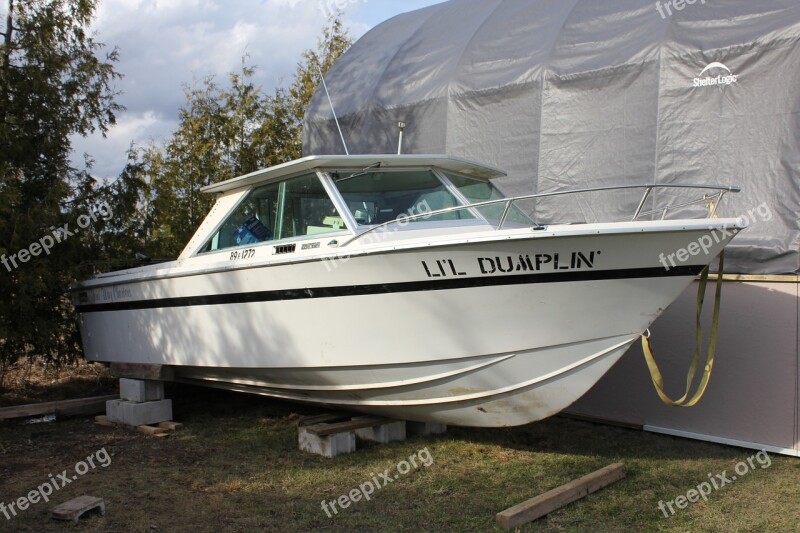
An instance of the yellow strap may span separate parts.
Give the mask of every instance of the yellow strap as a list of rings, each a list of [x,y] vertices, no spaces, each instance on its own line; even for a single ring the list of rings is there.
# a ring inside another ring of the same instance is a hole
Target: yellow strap
[[[648,334],[642,336],[642,344],[645,357],[656,391],[663,402],[669,406],[682,407],[694,407],[705,394],[712,372],[714,362],[718,332],[720,308],[724,266],[724,251],[720,254],[719,261],[718,277],[716,282],[715,303],[712,321],[711,333],[704,372],[695,394],[689,399],[692,384],[694,380],[702,349],[703,339],[701,318],[709,272],[709,266],[704,270],[701,276],[697,297],[696,324],[696,349],[688,372],[685,393],[679,400],[671,400],[664,391],[663,378],[654,357]]]

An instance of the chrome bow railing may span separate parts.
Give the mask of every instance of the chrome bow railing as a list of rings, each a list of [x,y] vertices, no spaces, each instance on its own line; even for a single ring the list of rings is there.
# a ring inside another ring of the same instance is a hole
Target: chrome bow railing
[[[728,193],[741,193],[741,188],[737,186],[673,184],[633,184],[631,185],[608,186],[542,193],[486,201],[451,207],[410,215],[402,215],[390,221],[373,226],[339,245],[340,247],[348,245],[366,235],[395,224],[403,224],[419,219],[426,219],[437,215],[482,208],[487,206],[504,205],[504,209],[495,230],[502,230],[515,202],[558,196],[599,192],[638,189],[645,190],[631,221],[635,221],[642,216],[660,213],[662,220],[666,218],[668,212],[713,199],[713,207],[710,211],[709,218],[713,218],[724,195]],[[700,198],[680,204],[643,212],[645,204],[655,189],[692,189],[708,191],[717,191],[713,194],[705,194]]]

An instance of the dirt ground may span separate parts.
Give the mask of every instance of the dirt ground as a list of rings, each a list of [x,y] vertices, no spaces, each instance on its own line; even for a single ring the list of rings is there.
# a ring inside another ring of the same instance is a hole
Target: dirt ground
[[[0,506],[0,531],[44,532],[81,531],[91,532],[410,531],[500,531],[495,524],[495,513],[613,463],[625,462],[627,478],[523,528],[519,531],[800,531],[800,459],[770,455],[769,467],[759,463],[740,479],[715,491],[707,498],[665,517],[659,509],[659,502],[673,500],[718,473],[729,473],[757,452],[556,417],[520,428],[494,429],[450,428],[445,435],[414,438],[386,445],[359,442],[359,452],[330,459],[298,451],[296,421],[302,416],[321,413],[320,409],[247,395],[169,384],[166,395],[174,401],[174,419],[185,426],[166,438],[147,436],[130,429],[98,426],[90,416],[34,425],[16,421],[0,422],[0,502],[10,514],[6,519]],[[327,515],[322,504],[337,499],[423,450],[431,457],[431,466],[412,469],[365,500]],[[58,522],[48,515],[53,506],[83,494],[99,497],[108,502],[106,515],[88,514],[77,524]],[[39,501],[13,515],[7,507],[47,483],[65,484],[52,492],[49,502]],[[95,378],[87,378],[90,392],[72,397],[106,393]],[[37,394],[50,400],[55,393],[34,389]]]

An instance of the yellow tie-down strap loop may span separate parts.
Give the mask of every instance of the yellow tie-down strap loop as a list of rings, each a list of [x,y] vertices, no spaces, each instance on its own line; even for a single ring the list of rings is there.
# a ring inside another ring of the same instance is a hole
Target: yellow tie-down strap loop
[[[709,266],[705,269],[701,275],[697,296],[696,323],[696,349],[688,372],[685,395],[677,400],[673,400],[665,393],[662,375],[655,360],[650,342],[649,330],[642,338],[642,343],[644,354],[656,391],[661,399],[666,405],[678,407],[693,407],[701,400],[707,389],[711,377],[715,356],[718,334],[719,318],[724,265],[724,250],[719,257],[718,277],[716,283],[715,301],[711,329],[711,333],[703,375],[696,391],[689,399],[690,393],[702,352],[703,338],[701,316],[709,274]]]

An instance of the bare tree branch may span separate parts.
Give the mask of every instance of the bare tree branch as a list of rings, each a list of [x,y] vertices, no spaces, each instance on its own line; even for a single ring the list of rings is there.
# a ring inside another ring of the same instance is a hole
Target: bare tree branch
[[[8,11],[6,19],[6,30],[3,34],[4,38],[4,52],[2,58],[2,63],[0,63],[0,68],[4,71],[4,75],[7,71],[7,68],[10,63],[11,50],[13,41],[13,20],[14,0],[8,0]]]

